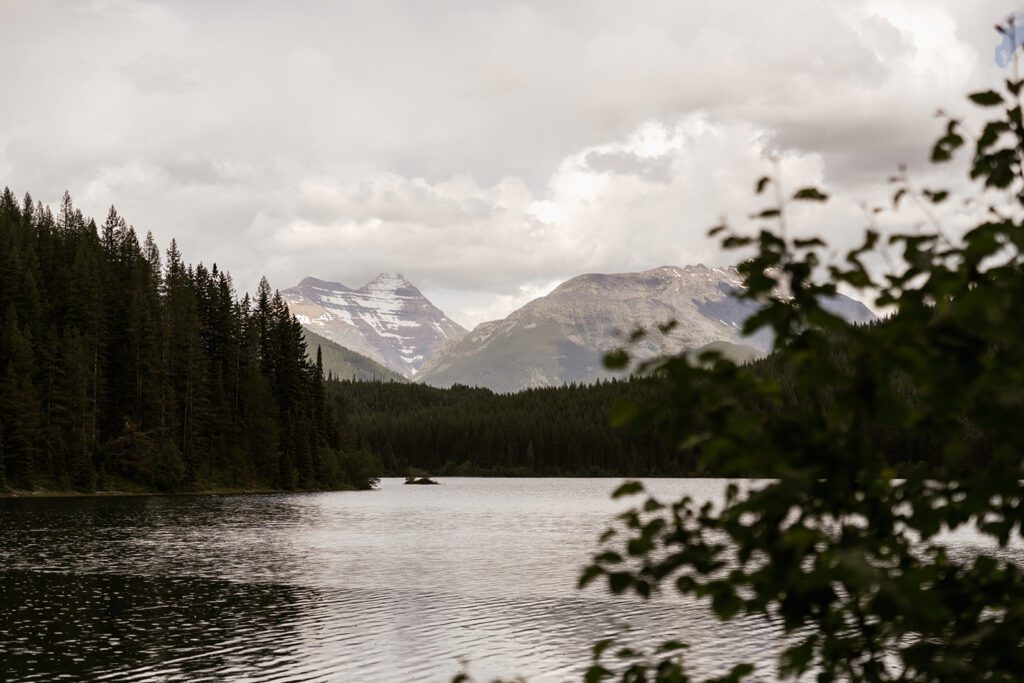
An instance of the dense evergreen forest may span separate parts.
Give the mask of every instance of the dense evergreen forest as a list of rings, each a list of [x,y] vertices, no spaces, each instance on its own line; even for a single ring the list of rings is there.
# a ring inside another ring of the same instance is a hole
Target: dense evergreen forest
[[[683,450],[657,426],[690,407],[674,395],[661,370],[654,370],[648,375],[593,384],[534,389],[512,394],[496,394],[486,389],[457,386],[447,390],[409,383],[329,381],[327,394],[342,399],[362,447],[377,453],[387,474],[404,475],[417,470],[436,475],[514,476],[721,476],[702,461],[699,448]],[[895,470],[903,475],[924,471],[962,474],[985,467],[992,445],[967,414],[963,418],[965,457],[957,471],[951,471],[936,458],[942,445],[925,430],[895,429],[878,421],[867,421],[858,427]],[[736,406],[765,420],[814,404],[826,408],[835,402],[829,381],[809,386],[794,375],[789,350],[783,349],[769,357],[747,361],[755,376],[772,382],[779,392],[776,402],[739,394],[733,397]],[[647,403],[662,406],[646,425],[633,416],[635,406]],[[909,402],[914,402],[914,391],[897,372],[890,381]],[[877,334],[893,323],[892,319],[869,324],[868,334]],[[840,356],[845,346],[842,333],[834,331],[831,338]],[[750,468],[744,476],[769,476],[765,470]],[[616,428],[615,421],[631,421],[629,428]],[[704,361],[710,368],[714,361],[709,356]],[[822,457],[828,457],[828,448],[823,446]]]
[[[357,451],[351,425],[338,400],[327,397],[322,364],[309,361],[300,325],[263,279],[254,298],[236,296],[230,276],[215,266],[187,265],[173,240],[163,256],[149,233],[140,244],[138,236],[113,207],[100,227],[74,207],[66,192],[56,214],[27,195],[20,202],[8,188],[0,195],[0,488],[82,490],[312,489],[370,485],[375,470],[371,456]]]
[[[693,475],[697,463],[684,459],[654,435],[615,429],[610,418],[617,403],[651,393],[651,380],[633,379],[529,390],[513,394],[496,394],[487,389],[460,386],[444,389],[408,383],[335,381],[328,384],[328,394],[342,399],[363,447],[378,454],[388,474],[403,475],[410,470],[423,470],[435,475],[596,476]]]

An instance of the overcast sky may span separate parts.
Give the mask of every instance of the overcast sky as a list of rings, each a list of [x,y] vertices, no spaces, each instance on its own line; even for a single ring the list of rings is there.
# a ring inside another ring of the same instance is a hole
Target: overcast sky
[[[54,205],[66,187],[83,211],[100,219],[112,203],[142,234],[151,229],[163,246],[175,236],[188,260],[214,262],[232,272],[238,289],[251,289],[262,273],[283,290],[308,274],[358,287],[382,271],[401,271],[456,320],[467,326],[501,316],[574,274],[732,261],[704,236],[721,215],[739,218],[750,210],[752,186],[773,153],[782,153],[786,183],[820,182],[838,199],[812,220],[838,244],[849,243],[865,224],[859,203],[884,198],[885,179],[901,161],[931,181],[926,152],[939,129],[934,110],[965,111],[963,94],[1004,76],[995,62],[996,22],[1021,4],[983,0],[789,0],[785,2],[575,1],[316,1],[0,0],[0,62],[5,65],[0,98],[0,184]]]

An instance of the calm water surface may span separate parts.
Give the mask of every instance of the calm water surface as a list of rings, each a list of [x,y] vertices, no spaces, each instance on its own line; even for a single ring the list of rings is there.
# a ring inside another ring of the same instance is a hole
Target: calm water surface
[[[746,659],[770,667],[776,631],[761,620],[721,626],[700,607],[667,597],[648,604],[608,597],[601,589],[576,592],[575,581],[611,515],[624,507],[607,496],[619,482],[607,479],[447,479],[440,486],[405,486],[397,479],[385,479],[378,491],[288,495],[0,500],[0,680],[50,680],[446,681],[459,671],[462,659],[477,678],[523,676],[534,682],[576,679],[594,640],[628,626],[642,639],[644,632],[672,635],[695,645],[688,658],[707,674]],[[648,487],[662,495],[716,498],[725,484],[712,480],[651,480]]]

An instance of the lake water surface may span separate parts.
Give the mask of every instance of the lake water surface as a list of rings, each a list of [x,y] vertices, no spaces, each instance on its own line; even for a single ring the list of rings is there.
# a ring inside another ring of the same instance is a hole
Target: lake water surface
[[[704,672],[723,671],[737,661],[754,661],[769,669],[777,642],[774,628],[760,620],[721,625],[700,606],[667,597],[648,603],[608,596],[601,587],[578,592],[574,585],[608,519],[625,505],[608,499],[618,479],[490,479],[448,478],[439,486],[404,486],[399,479],[385,479],[377,491],[322,494],[0,500],[0,680],[46,680],[449,681],[464,660],[476,678],[523,676],[530,681],[578,680],[593,641],[628,625],[639,637],[654,632],[693,643],[688,659]],[[662,496],[718,497],[725,483],[717,480],[650,480],[648,486]]]

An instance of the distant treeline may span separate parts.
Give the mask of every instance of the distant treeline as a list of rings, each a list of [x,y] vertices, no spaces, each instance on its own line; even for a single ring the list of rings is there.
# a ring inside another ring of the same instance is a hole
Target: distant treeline
[[[457,386],[445,390],[413,383],[330,381],[327,394],[343,399],[363,447],[378,454],[388,474],[403,475],[412,469],[440,475],[579,476],[718,476],[702,465],[699,447],[684,454],[676,447],[692,439],[693,434],[678,434],[676,443],[656,426],[662,422],[671,422],[683,399],[670,394],[672,385],[652,376],[552,388],[532,389],[513,394],[496,394],[486,389]],[[812,390],[796,381],[794,359],[799,353],[783,350],[753,363],[755,373],[779,387],[773,402],[736,395],[737,405],[765,416],[813,404],[826,411],[835,402],[828,382],[817,383]],[[874,423],[850,426],[864,431],[898,474],[933,470],[944,446],[929,434],[913,429],[895,429]],[[969,416],[964,416],[963,470],[983,468],[992,447],[982,432],[973,427]],[[645,403],[661,406],[646,428],[635,423],[631,431],[613,427],[613,416]],[[899,375],[891,380],[913,404],[914,392]],[[822,458],[829,458],[828,445],[822,444]],[[766,473],[750,470],[746,475],[756,477]],[[888,324],[884,321],[873,323],[872,327]]]
[[[410,470],[423,470],[436,475],[579,476],[693,475],[696,463],[683,459],[671,448],[651,435],[628,433],[613,427],[610,419],[617,402],[651,391],[649,380],[635,379],[551,388],[531,389],[513,394],[496,394],[487,389],[458,386],[447,389],[396,382],[330,382],[327,394],[343,399],[362,445],[379,456],[388,474],[403,475]]]
[[[189,490],[223,488],[313,489],[368,485],[373,473],[369,456],[356,451],[353,431],[337,400],[326,397],[322,367],[309,361],[300,325],[264,279],[254,298],[236,296],[229,275],[214,266],[186,265],[174,241],[163,256],[149,233],[142,242],[112,207],[101,227],[81,215],[66,193],[56,215],[27,195],[19,202],[8,188],[0,196],[0,488]]]

